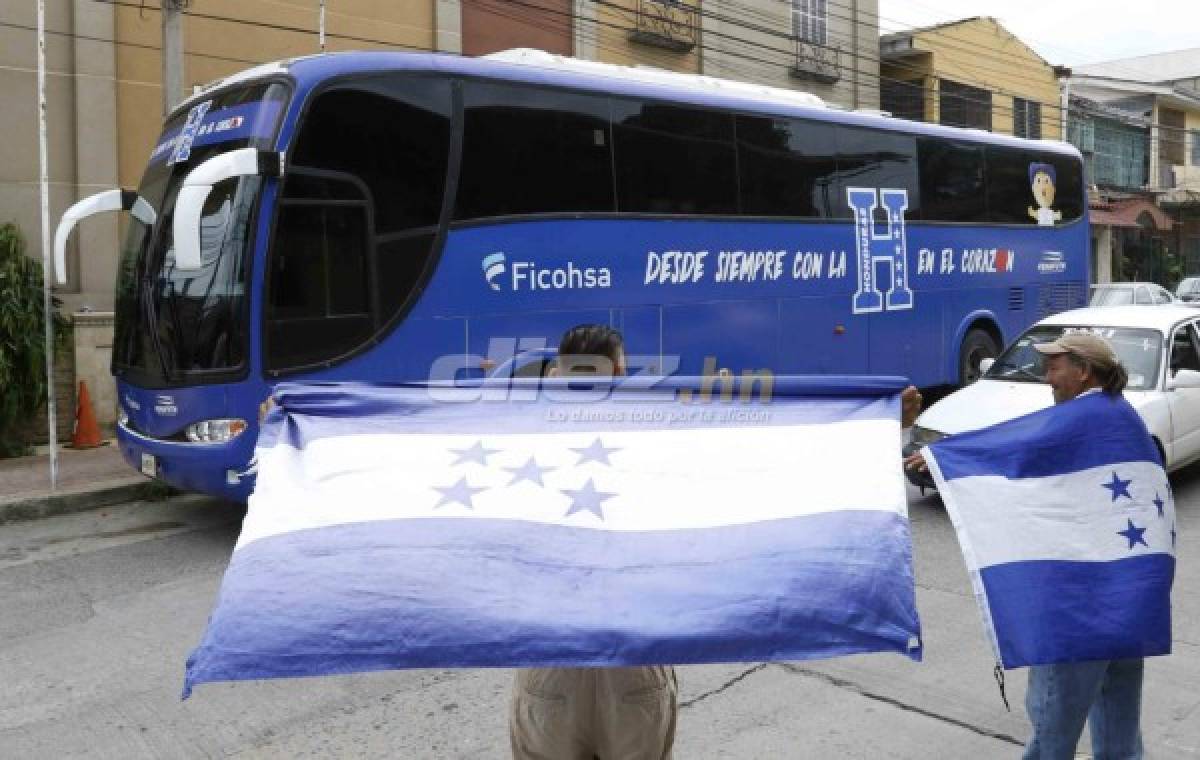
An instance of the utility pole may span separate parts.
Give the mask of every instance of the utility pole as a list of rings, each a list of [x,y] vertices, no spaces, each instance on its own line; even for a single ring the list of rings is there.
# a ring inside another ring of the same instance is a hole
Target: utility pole
[[[168,115],[183,98],[183,49],[182,12],[187,6],[189,0],[161,0],[162,12],[162,73],[164,116]]]
[[[56,397],[54,381],[54,353],[52,281],[49,217],[48,145],[46,83],[46,54],[45,0],[37,0],[37,29],[38,41],[37,71],[39,151],[40,223],[41,227],[43,270],[43,303],[47,400],[47,423],[49,447],[50,486],[52,492],[57,489],[58,469]]]
[[[326,22],[326,4],[325,0],[320,0],[319,19],[319,47],[321,52],[324,53],[326,48],[325,34]]]

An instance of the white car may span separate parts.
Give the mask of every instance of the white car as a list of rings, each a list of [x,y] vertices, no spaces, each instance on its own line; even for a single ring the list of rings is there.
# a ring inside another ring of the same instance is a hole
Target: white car
[[[1131,304],[1146,305],[1166,304],[1178,302],[1178,298],[1166,289],[1152,282],[1123,282],[1092,285],[1088,306],[1094,307],[1111,307]]]
[[[1129,375],[1125,396],[1145,422],[1170,471],[1200,459],[1200,314],[1191,306],[1165,305],[1149,309],[1137,306],[1086,308],[1059,313],[1040,321],[1024,333],[997,358],[981,362],[982,379],[943,398],[920,415],[913,430],[913,448],[934,442],[945,436],[978,429],[1052,406],[1051,387],[1044,382],[1043,355],[1033,349],[1032,344],[1051,341],[1068,331],[1092,331],[1110,340]],[[932,486],[931,477],[912,474],[910,478],[917,486]]]

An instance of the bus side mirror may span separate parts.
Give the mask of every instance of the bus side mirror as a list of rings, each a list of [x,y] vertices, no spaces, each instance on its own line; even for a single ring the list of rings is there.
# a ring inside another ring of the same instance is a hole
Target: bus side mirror
[[[131,211],[133,216],[147,226],[154,226],[157,216],[152,206],[135,192],[121,189],[112,189],[85,198],[72,205],[64,212],[56,229],[54,245],[54,264],[57,282],[64,285],[66,281],[66,259],[65,248],[71,232],[78,222],[97,213],[126,210]]]
[[[1168,379],[1167,384],[1168,390],[1187,389],[1191,389],[1200,388],[1200,371],[1187,369],[1180,369],[1175,372],[1174,376]]]
[[[979,371],[981,375],[987,373],[995,363],[995,358],[987,357],[980,360],[979,365]]]
[[[253,148],[245,148],[214,156],[200,164],[187,175],[180,188],[175,203],[173,226],[175,265],[179,270],[196,270],[201,268],[200,222],[204,205],[214,185],[224,180],[245,176],[278,176],[282,175],[283,153],[264,152]]]

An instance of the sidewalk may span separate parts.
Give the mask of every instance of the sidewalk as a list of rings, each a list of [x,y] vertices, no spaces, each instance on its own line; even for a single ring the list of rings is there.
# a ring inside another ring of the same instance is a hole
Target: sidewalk
[[[110,441],[103,446],[88,450],[59,449],[57,489],[50,490],[49,456],[45,453],[24,457],[0,460],[0,524],[90,509],[135,499],[159,496],[166,491],[164,485],[141,475],[126,464],[114,442]]]

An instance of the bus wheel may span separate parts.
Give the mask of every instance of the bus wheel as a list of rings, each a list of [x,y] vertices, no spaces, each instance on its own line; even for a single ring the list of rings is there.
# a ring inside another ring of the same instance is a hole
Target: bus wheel
[[[959,384],[964,386],[973,383],[980,378],[979,363],[986,358],[995,358],[999,352],[999,348],[991,335],[984,330],[976,328],[968,331],[960,347],[959,356]]]

